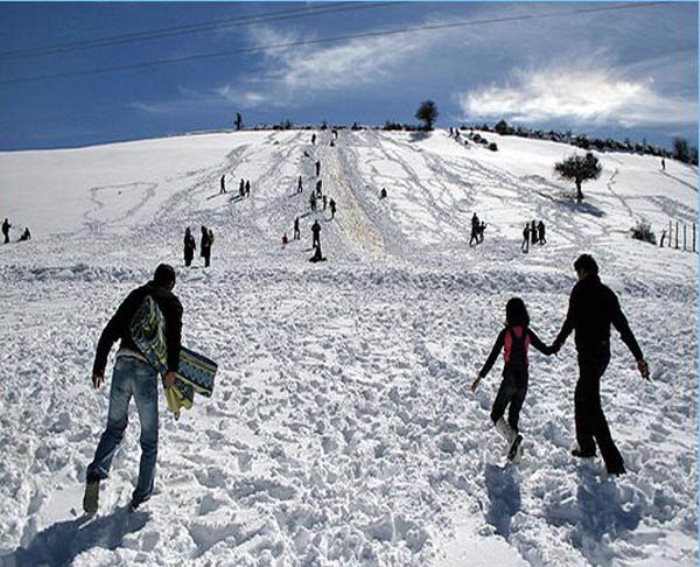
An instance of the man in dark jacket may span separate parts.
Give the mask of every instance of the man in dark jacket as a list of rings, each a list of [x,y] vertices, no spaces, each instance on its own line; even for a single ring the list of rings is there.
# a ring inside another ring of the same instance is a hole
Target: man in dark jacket
[[[624,461],[613,440],[601,406],[600,393],[600,380],[610,360],[610,324],[614,325],[623,341],[635,357],[642,379],[649,380],[648,365],[621,309],[616,294],[600,281],[597,264],[591,255],[583,254],[575,261],[574,266],[579,280],[572,290],[566,319],[559,334],[553,344],[554,353],[559,350],[571,332],[575,329],[575,342],[578,354],[579,376],[575,392],[575,420],[578,448],[572,451],[573,456],[583,458],[594,457],[597,443],[609,474],[619,475],[625,473]]]
[[[93,460],[87,469],[87,481],[83,506],[86,513],[93,514],[98,510],[99,482],[106,479],[109,473],[113,457],[121,441],[128,422],[128,408],[132,395],[135,400],[141,428],[140,443],[142,451],[137,485],[132,495],[131,506],[133,510],[150,498],[154,482],[158,440],[158,373],[141,353],[131,337],[130,324],[135,314],[147,296],[151,296],[161,311],[165,320],[165,340],[167,347],[167,371],[162,379],[166,388],[174,383],[179,364],[183,305],[172,292],[176,278],[175,271],[170,265],[160,264],[155,271],[153,280],[131,292],[121,304],[102,332],[98,344],[92,374],[93,388],[99,388],[103,383],[108,354],[114,342],[121,340],[113,371],[112,378],[107,426],[100,440]]]

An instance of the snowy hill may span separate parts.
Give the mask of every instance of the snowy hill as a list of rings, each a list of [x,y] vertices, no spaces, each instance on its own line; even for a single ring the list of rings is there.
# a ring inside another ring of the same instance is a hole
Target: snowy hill
[[[629,229],[645,218],[659,237],[669,221],[690,224],[697,218],[697,169],[667,159],[665,172],[656,157],[599,153],[604,174],[583,186],[584,203],[572,203],[573,185],[553,177],[553,164],[576,151],[562,144],[486,134],[500,151],[458,143],[442,130],[428,135],[342,130],[334,148],[330,133],[301,131],[206,134],[66,150],[0,153],[0,206],[13,225],[10,245],[0,246],[2,333],[0,440],[6,452],[0,470],[0,565],[186,564],[207,565],[696,565],[696,516],[696,322],[697,260],[694,254],[631,240]],[[176,292],[185,307],[183,343],[216,359],[221,366],[213,399],[202,399],[177,422],[161,407],[161,429],[155,497],[131,515],[125,510],[138,473],[138,426],[132,422],[101,494],[100,515],[86,523],[80,516],[84,477],[106,419],[109,389],[91,390],[90,375],[98,334],[122,298],[166,260],[179,268]],[[504,447],[488,420],[500,378],[501,360],[474,395],[468,389],[501,328],[506,300],[515,294],[526,301],[535,331],[549,343],[562,324],[575,277],[571,264],[582,251],[595,255],[604,281],[615,290],[652,370],[653,383],[641,382],[631,355],[613,331],[612,359],[602,383],[603,405],[629,474],[609,479],[600,460],[575,463],[568,451],[574,444],[573,393],[578,371],[572,338],[556,357],[531,354],[529,391],[521,416],[525,456],[519,467],[505,466]],[[202,223],[215,232],[211,268],[183,266],[181,244],[186,225],[198,236]],[[338,214],[308,211],[318,159],[324,191],[338,203]],[[532,219],[545,220],[548,244],[521,253],[522,227]],[[318,217],[326,263],[310,264],[310,225]],[[483,244],[469,247],[470,218],[475,211],[487,225]],[[300,216],[302,240],[280,245],[296,216]],[[251,197],[235,198],[240,178],[251,180]],[[15,243],[25,225],[32,230],[32,241]],[[225,173],[229,193],[219,195],[219,178]],[[301,174],[305,191],[295,192]]]

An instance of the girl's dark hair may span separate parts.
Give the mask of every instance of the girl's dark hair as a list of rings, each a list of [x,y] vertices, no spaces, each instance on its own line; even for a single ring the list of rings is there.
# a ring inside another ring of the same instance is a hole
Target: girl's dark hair
[[[525,327],[529,327],[530,318],[523,300],[517,297],[513,297],[507,302],[506,309],[506,322],[508,326],[521,325]]]

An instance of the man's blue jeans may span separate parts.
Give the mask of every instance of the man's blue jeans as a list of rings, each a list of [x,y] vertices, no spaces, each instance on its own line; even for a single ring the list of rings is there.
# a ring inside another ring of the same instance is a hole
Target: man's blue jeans
[[[158,373],[147,363],[132,357],[120,356],[116,360],[112,377],[107,427],[98,445],[93,462],[88,466],[87,473],[88,479],[95,476],[102,480],[107,478],[115,452],[123,437],[128,421],[128,410],[130,399],[134,397],[141,427],[140,443],[142,452],[137,486],[132,497],[139,502],[147,500],[152,494],[157,456],[158,434]]]

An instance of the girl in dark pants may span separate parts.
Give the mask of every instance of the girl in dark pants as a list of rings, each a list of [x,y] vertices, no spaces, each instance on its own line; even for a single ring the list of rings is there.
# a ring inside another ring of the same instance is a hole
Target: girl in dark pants
[[[518,454],[522,437],[519,433],[519,414],[527,393],[528,381],[528,351],[530,344],[541,352],[548,355],[553,353],[552,348],[545,345],[529,327],[529,316],[524,302],[519,298],[511,298],[506,305],[506,325],[499,335],[486,362],[471,387],[472,391],[476,390],[481,380],[488,374],[500,352],[504,348],[504,360],[503,379],[494,402],[490,416],[497,430],[510,446],[508,457],[512,460]],[[506,422],[503,417],[508,406],[508,418]]]

